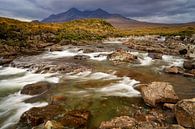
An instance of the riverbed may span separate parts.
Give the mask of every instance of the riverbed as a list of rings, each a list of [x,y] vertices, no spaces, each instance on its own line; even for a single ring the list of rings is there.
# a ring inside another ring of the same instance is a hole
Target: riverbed
[[[162,60],[149,58],[148,53],[129,49],[128,47],[122,44],[125,40],[116,40],[112,41],[107,41],[99,45],[77,46],[68,45],[64,46],[64,50],[62,51],[45,52],[39,55],[19,57],[13,61],[14,65],[0,67],[0,129],[9,129],[15,126],[23,113],[33,107],[40,107],[45,106],[49,103],[52,96],[63,96],[67,99],[62,105],[67,109],[85,109],[91,111],[92,116],[90,122],[90,127],[98,127],[101,121],[108,120],[116,116],[125,115],[132,115],[136,109],[135,107],[145,106],[140,94],[135,88],[138,84],[147,83],[158,81],[168,82],[173,85],[177,94],[181,99],[186,98],[191,98],[195,96],[195,79],[185,77],[178,75],[171,75],[163,72],[163,68],[170,66],[182,66],[185,59],[181,57],[177,56],[163,55]],[[124,64],[115,65],[107,60],[107,55],[120,48],[121,48],[130,53],[139,57],[140,64],[122,63]],[[55,71],[41,71],[37,72],[37,65],[39,66],[45,64],[49,66],[56,66],[60,63],[63,64],[68,63],[86,66],[90,67],[84,71],[78,71],[62,73]],[[43,94],[34,96],[26,95],[22,95],[20,92],[25,85],[35,83],[41,81],[46,81],[52,83],[53,87],[47,92]],[[88,59],[80,60],[73,58],[77,55],[83,55],[88,57]],[[94,52],[84,52],[85,49],[90,49]]]

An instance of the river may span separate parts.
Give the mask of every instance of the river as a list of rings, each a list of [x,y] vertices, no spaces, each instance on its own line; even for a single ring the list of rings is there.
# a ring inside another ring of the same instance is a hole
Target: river
[[[112,41],[106,42],[100,46],[70,46],[72,45],[65,46],[63,51],[46,52],[40,55],[23,57],[18,58],[14,61],[17,67],[10,66],[8,67],[0,67],[0,129],[8,129],[15,126],[23,113],[33,107],[41,107],[47,105],[51,96],[63,96],[67,98],[64,107],[68,109],[85,109],[90,110],[93,116],[90,123],[90,127],[97,127],[101,121],[110,119],[115,116],[132,114],[134,111],[134,105],[140,106],[144,106],[143,100],[142,100],[138,91],[134,89],[139,83],[147,83],[155,81],[164,81],[169,82],[173,85],[176,92],[180,98],[190,98],[195,96],[195,80],[191,78],[187,78],[179,75],[171,75],[163,73],[162,69],[167,66],[182,66],[184,61],[182,57],[164,55],[162,60],[154,60],[148,56],[148,53],[130,50],[125,46],[122,45],[122,40]],[[35,73],[35,68],[31,67],[27,68],[21,67],[28,64],[48,63],[53,61],[58,62],[78,62],[84,65],[90,66],[91,69],[81,72],[75,72],[60,74],[62,73],[44,73],[46,72]],[[141,64],[128,64],[114,65],[106,60],[108,55],[118,48],[122,48],[139,57]],[[47,81],[52,83],[55,85],[46,95],[36,96],[23,95],[19,93],[24,85],[35,83],[41,81]],[[84,55],[89,56],[88,60],[74,61],[76,60],[72,57],[76,55]],[[83,48],[96,48],[94,52],[86,53],[83,52]]]

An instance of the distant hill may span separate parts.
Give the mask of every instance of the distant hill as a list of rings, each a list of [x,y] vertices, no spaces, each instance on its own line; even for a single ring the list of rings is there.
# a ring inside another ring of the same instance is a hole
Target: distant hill
[[[42,22],[63,22],[75,20],[82,19],[93,18],[110,19],[116,19],[125,20],[133,22],[137,22],[136,20],[130,19],[123,16],[119,14],[112,14],[105,11],[99,8],[99,9],[92,11],[81,11],[75,8],[72,8],[67,11],[62,13],[57,14],[53,14],[49,16],[49,17],[42,20]]]

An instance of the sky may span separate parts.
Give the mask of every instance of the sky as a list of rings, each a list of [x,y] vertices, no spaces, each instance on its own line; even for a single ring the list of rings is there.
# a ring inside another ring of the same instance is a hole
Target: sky
[[[142,21],[161,23],[182,23],[195,21],[195,0],[0,0],[0,16],[4,17],[8,17],[26,21],[33,20],[41,20],[49,16],[49,15],[64,12],[73,7],[77,8],[81,10],[94,10],[98,8],[102,8],[110,13],[116,13],[134,19]]]

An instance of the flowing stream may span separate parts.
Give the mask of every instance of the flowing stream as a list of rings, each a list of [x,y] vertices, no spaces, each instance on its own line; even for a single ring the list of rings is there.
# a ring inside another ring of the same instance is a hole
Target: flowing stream
[[[50,73],[40,74],[34,73],[33,69],[27,68],[0,67],[0,129],[8,129],[14,126],[19,121],[21,114],[33,107],[41,107],[48,104],[48,96],[65,96],[67,100],[64,107],[68,109],[86,109],[91,111],[93,116],[90,125],[93,127],[97,127],[101,121],[106,120],[118,115],[127,115],[133,113],[133,105],[143,106],[143,102],[138,91],[134,89],[138,83],[148,83],[154,81],[166,81],[171,83],[176,91],[180,98],[189,98],[195,96],[195,79],[187,78],[177,75],[170,75],[162,73],[162,69],[167,66],[183,66],[184,58],[164,55],[162,60],[152,60],[147,53],[130,50],[121,44],[123,40],[106,41],[102,48],[90,53],[86,53],[81,49],[82,47],[65,46],[63,51],[46,52],[40,55],[35,56],[23,57],[16,60],[19,64],[45,62],[45,60],[68,59],[65,61],[73,61],[73,56],[80,55],[90,56],[88,60],[81,60],[80,62],[91,66],[92,70],[81,72],[73,72],[64,74],[56,73]],[[118,48],[123,48],[133,54],[138,56],[141,64],[128,64],[114,65],[106,60],[108,55]],[[46,96],[39,97],[20,94],[20,91],[25,85],[35,83],[41,81],[47,81],[57,85],[50,90]],[[34,100],[33,98],[39,98]],[[32,99],[32,101],[27,101]]]

